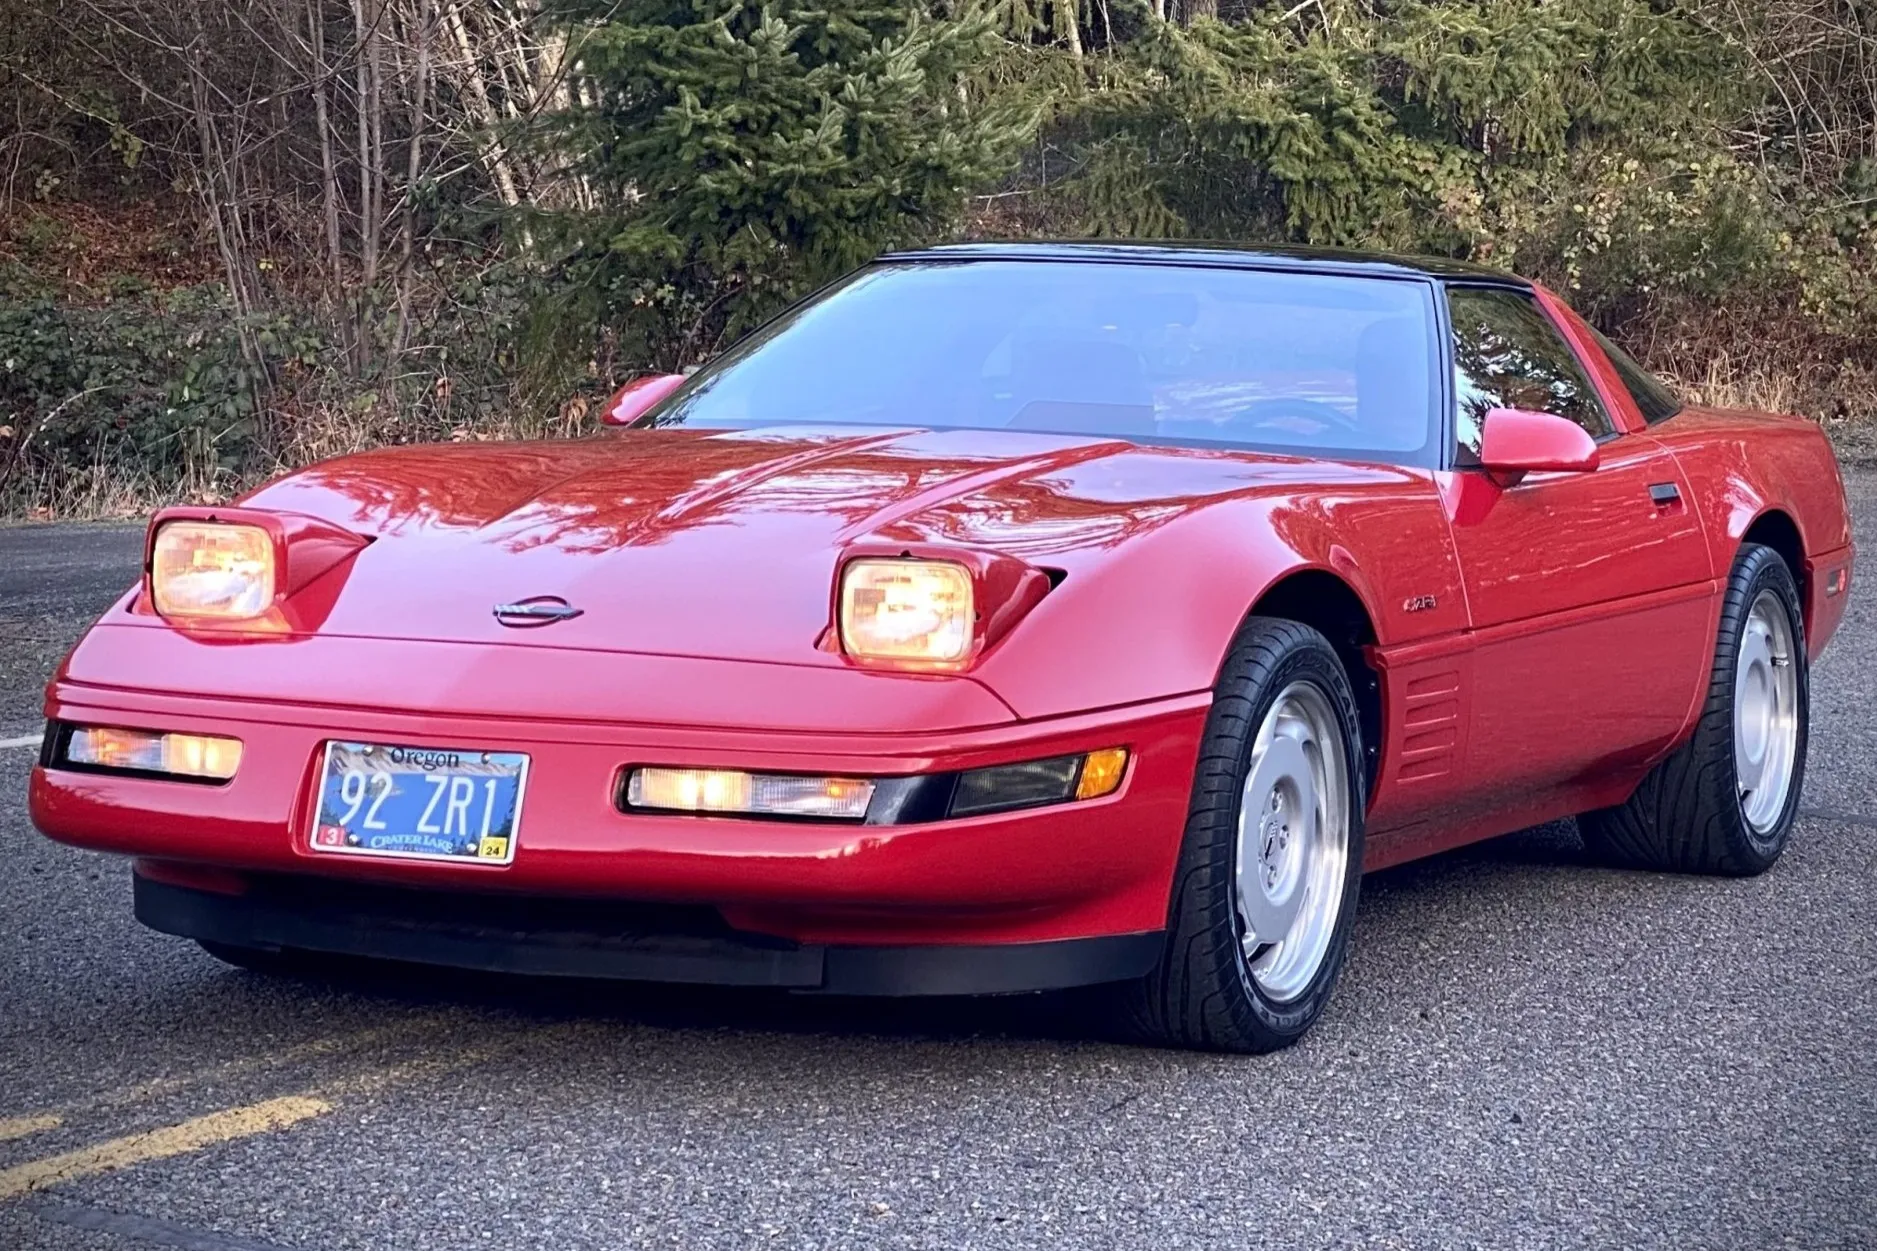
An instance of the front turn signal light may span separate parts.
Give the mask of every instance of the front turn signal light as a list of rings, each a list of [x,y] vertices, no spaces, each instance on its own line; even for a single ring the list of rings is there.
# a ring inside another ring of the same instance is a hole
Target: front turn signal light
[[[712,815],[740,815],[857,821],[865,818],[875,787],[871,781],[847,778],[754,774],[735,770],[647,767],[633,770],[628,779],[625,800],[629,808]]]
[[[972,653],[976,616],[971,574],[964,566],[946,561],[906,559],[858,559],[844,567],[839,599],[839,629],[841,645],[848,655],[866,659],[893,660],[943,665],[960,663]]]
[[[1119,788],[1124,777],[1128,759],[1127,749],[1113,748],[1090,752],[1084,759],[1075,794],[1077,801],[1104,797],[1113,793]]]
[[[66,763],[100,769],[157,774],[221,781],[231,779],[238,769],[244,749],[241,741],[229,738],[96,727],[80,727],[73,730],[62,754]]]
[[[217,620],[241,620],[260,616],[274,603],[277,578],[274,539],[259,526],[210,522],[176,521],[163,525],[156,534],[151,551],[151,592],[156,612],[166,617]]]

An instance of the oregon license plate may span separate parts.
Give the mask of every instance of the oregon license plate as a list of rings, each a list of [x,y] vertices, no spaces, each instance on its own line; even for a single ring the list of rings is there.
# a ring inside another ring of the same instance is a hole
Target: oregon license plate
[[[529,757],[523,753],[424,748],[336,741],[326,745],[311,847],[317,853],[507,864],[513,860]]]

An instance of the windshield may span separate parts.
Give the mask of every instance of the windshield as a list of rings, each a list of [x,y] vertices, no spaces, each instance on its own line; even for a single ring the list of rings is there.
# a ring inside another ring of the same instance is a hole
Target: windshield
[[[1151,264],[977,260],[886,263],[861,272],[745,340],[694,379],[651,417],[650,424],[738,428],[788,423],[1005,429],[1259,449],[1416,465],[1436,464],[1435,333],[1430,284],[1413,280]]]

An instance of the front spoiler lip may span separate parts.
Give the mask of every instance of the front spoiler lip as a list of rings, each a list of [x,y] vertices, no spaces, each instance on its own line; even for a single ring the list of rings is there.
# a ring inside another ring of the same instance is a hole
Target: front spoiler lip
[[[1035,992],[1132,979],[1145,975],[1162,957],[1164,933],[1148,932],[1022,943],[897,946],[824,945],[731,934],[707,936],[649,933],[598,934],[573,930],[520,930],[418,922],[346,909],[303,907],[244,896],[227,896],[153,880],[139,873],[133,875],[136,918],[152,929],[184,937],[254,949],[303,951],[434,964],[491,973],[770,988],[817,994],[884,996],[968,995]]]

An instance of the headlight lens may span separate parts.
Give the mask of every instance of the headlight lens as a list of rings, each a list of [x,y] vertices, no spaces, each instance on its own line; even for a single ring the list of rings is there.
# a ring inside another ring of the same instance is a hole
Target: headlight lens
[[[224,781],[234,776],[242,758],[242,742],[229,738],[96,727],[74,728],[63,752],[68,763],[108,769],[167,774]]]
[[[840,778],[755,774],[730,770],[647,767],[634,770],[628,778],[626,800],[629,807],[704,814],[782,816],[840,820],[864,820],[875,788],[871,781]]]
[[[264,529],[247,525],[172,521],[157,532],[152,551],[151,586],[156,610],[163,616],[235,620],[259,616],[274,602],[276,581],[274,541]]]
[[[840,597],[840,638],[846,653],[863,658],[952,664],[968,657],[973,641],[975,610],[971,575],[963,566],[943,561],[899,559],[860,559],[845,566]]]

